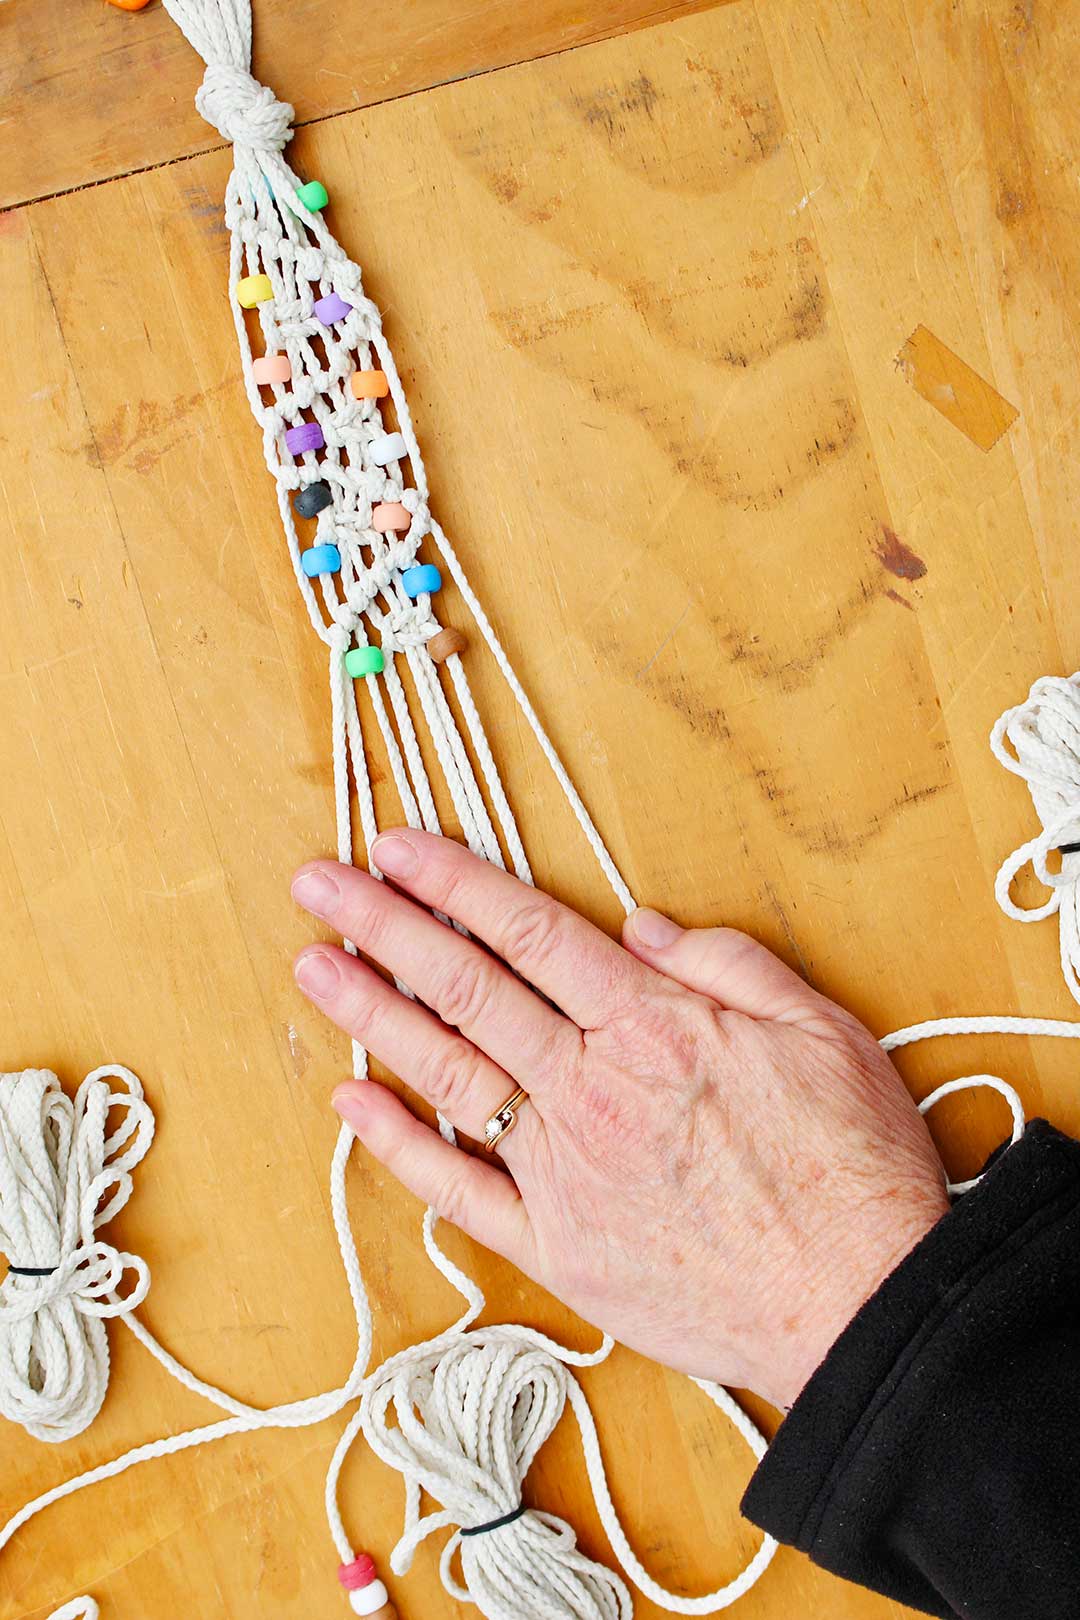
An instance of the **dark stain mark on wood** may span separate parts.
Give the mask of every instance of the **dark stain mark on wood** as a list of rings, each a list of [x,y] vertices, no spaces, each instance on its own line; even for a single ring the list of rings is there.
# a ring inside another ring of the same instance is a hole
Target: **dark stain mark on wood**
[[[887,588],[884,593],[887,598],[895,602],[910,611],[914,611],[913,604],[899,593],[891,588]]]
[[[999,221],[1004,224],[1008,224],[1022,217],[1027,211],[1028,205],[1027,200],[1021,192],[1007,185],[1002,185],[998,193],[995,212]]]
[[[586,124],[602,128],[611,139],[625,131],[629,120],[641,115],[651,119],[660,100],[660,93],[648,75],[643,72],[623,87],[606,86],[586,96],[574,96],[574,103]]]
[[[512,171],[502,171],[491,176],[491,187],[497,197],[504,202],[511,203],[518,197],[522,188],[522,181]]]
[[[881,535],[875,549],[882,566],[897,578],[911,580],[922,579],[927,573],[927,565],[888,526],[882,525]]]

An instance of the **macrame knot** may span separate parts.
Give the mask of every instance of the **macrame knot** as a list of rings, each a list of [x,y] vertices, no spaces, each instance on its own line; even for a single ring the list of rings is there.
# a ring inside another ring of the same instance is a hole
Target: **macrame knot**
[[[207,67],[195,100],[196,108],[204,119],[215,127],[224,138],[235,145],[247,147],[255,151],[281,152],[291,136],[294,111],[292,106],[277,99],[272,91],[243,69],[225,63],[211,63]]]
[[[422,646],[439,629],[429,610],[423,613],[412,603],[407,606],[399,606],[387,615],[381,628],[382,646],[384,652],[397,651],[410,646]]]
[[[460,1602],[473,1602],[491,1620],[630,1620],[633,1602],[622,1579],[578,1550],[573,1531],[563,1519],[534,1508],[519,1514],[524,1479],[534,1458],[562,1416],[571,1375],[564,1365],[519,1329],[481,1328],[394,1357],[370,1378],[359,1410],[362,1429],[375,1454],[405,1476],[407,1525],[390,1558],[394,1573],[406,1574],[418,1546],[431,1535],[451,1525],[455,1530],[441,1554],[440,1571],[445,1589]],[[420,1491],[425,1490],[444,1507],[421,1516]],[[460,1585],[451,1570],[457,1552],[466,1584]]]
[[[404,490],[400,497],[401,502],[413,517],[409,532],[409,540],[417,544],[431,531],[431,514],[426,500],[418,489],[412,488]]]

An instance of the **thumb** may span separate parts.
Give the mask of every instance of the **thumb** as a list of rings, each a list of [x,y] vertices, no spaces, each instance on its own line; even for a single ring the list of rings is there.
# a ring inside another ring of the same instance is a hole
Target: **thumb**
[[[671,919],[649,908],[639,908],[627,918],[623,930],[623,946],[639,959],[699,994],[707,995],[725,1007],[759,1019],[799,1022],[830,1004],[761,943],[731,928],[683,929]]]

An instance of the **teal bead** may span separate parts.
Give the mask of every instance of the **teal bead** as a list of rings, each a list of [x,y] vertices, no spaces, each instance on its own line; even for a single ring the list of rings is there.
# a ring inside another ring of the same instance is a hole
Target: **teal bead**
[[[402,574],[401,582],[406,595],[413,599],[424,593],[435,593],[442,587],[442,577],[438,568],[431,564],[422,564],[406,569]]]
[[[385,666],[384,655],[378,647],[364,646],[349,650],[345,656],[345,668],[349,676],[356,678],[381,673]]]
[[[326,573],[337,573],[341,566],[341,557],[338,547],[332,544],[326,543],[312,546],[301,554],[301,565],[304,572],[308,577],[314,577]]]
[[[295,194],[298,200],[309,212],[318,212],[327,206],[329,200],[327,190],[320,181],[309,181],[300,187]]]

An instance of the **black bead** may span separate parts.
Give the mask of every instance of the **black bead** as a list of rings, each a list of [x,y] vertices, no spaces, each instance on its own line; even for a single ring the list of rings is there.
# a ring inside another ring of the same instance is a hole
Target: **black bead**
[[[298,491],[294,498],[294,508],[298,515],[305,518],[313,517],[332,503],[333,497],[327,482],[317,481],[305,486]]]

